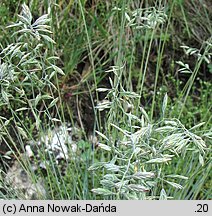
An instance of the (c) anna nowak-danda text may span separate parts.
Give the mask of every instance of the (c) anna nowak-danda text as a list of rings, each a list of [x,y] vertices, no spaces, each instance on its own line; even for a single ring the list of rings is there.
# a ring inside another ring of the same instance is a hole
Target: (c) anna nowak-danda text
[[[116,206],[109,204],[104,205],[102,202],[100,205],[95,205],[88,203],[84,205],[75,204],[77,205],[62,205],[48,204],[47,206],[39,205],[41,206],[32,205],[34,206],[30,205],[21,204],[19,208],[17,208],[18,212],[23,212],[21,213],[27,212],[25,213],[36,212],[53,212],[51,213],[58,212],[56,213],[63,212],[97,212],[101,213],[108,212],[115,212],[117,211]]]

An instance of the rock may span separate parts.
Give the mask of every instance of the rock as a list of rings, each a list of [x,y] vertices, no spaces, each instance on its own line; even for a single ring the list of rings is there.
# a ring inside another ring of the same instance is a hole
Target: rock
[[[43,199],[46,197],[46,191],[43,184],[41,180],[38,180],[38,182],[34,183],[31,178],[29,174],[25,171],[18,161],[15,161],[15,162],[11,168],[8,171],[5,179],[6,183],[10,184],[13,189],[19,191],[24,195],[24,198],[28,200]]]

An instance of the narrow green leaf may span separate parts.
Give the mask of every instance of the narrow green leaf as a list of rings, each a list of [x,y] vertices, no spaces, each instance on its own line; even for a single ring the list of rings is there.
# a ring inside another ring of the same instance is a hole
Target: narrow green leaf
[[[114,194],[114,193],[107,189],[102,188],[99,188],[95,189],[90,190],[94,193],[101,195],[110,195]]]
[[[199,162],[203,167],[204,165],[204,160],[202,155],[200,153],[199,156]]]
[[[176,175],[172,174],[174,175],[166,175],[166,177],[173,178],[177,178],[185,180],[188,180],[188,177],[180,175]]]
[[[160,197],[159,200],[167,200],[167,196],[166,192],[164,188],[163,187],[160,193]]]
[[[103,167],[106,163],[107,162],[97,162],[99,163],[95,163],[88,168],[89,171],[93,171]]]
[[[49,108],[54,107],[52,106],[56,105],[57,101],[58,103],[59,98],[58,97],[56,98],[52,101],[48,107]]]
[[[174,182],[169,182],[171,181],[164,180],[164,181],[173,187],[179,189],[183,189],[183,186]]]
[[[102,149],[103,149],[107,151],[111,151],[111,147],[107,145],[99,143],[98,146],[99,147]]]
[[[65,74],[62,69],[61,69],[55,65],[52,65],[53,69],[58,73],[62,75],[66,75]]]
[[[51,43],[56,44],[56,43],[52,38],[47,35],[41,34],[41,38],[42,37],[47,41]]]
[[[26,107],[22,107],[22,108],[17,109],[14,111],[18,112],[27,110],[30,109]]]
[[[162,116],[164,119],[166,109],[167,107],[168,97],[167,93],[166,93],[163,100],[162,109]]]
[[[16,126],[18,130],[19,133],[25,138],[27,138],[27,135],[23,128],[22,128],[18,126]]]
[[[108,141],[110,140],[105,136],[105,135],[100,132],[96,130],[95,132],[103,138]]]
[[[152,159],[144,163],[148,163],[146,164],[151,163],[165,163],[172,160],[170,159],[172,158],[154,158],[156,159]]]

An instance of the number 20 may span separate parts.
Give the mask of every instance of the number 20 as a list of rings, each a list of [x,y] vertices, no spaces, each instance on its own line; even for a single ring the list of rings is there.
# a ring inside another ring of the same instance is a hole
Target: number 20
[[[197,206],[200,208],[195,212],[208,212],[208,204],[197,204]]]

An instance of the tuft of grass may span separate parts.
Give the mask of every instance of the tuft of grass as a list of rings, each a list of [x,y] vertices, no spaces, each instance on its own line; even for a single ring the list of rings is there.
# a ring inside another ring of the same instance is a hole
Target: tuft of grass
[[[59,1],[57,4],[47,0],[31,0],[28,7],[23,1],[12,0],[4,1],[0,8],[2,14],[1,18],[0,39],[0,136],[2,169],[0,173],[0,195],[3,199],[16,198],[27,198],[21,190],[10,190],[3,180],[7,174],[3,172],[8,170],[13,161],[17,161],[35,186],[41,179],[45,181],[46,196],[43,196],[37,188],[38,199],[151,199],[210,199],[211,139],[211,86],[209,77],[211,73],[211,18],[210,3],[197,0],[187,1],[129,1],[125,0],[109,1]],[[68,129],[63,132],[68,148],[68,158],[62,143],[63,139],[57,128],[69,124],[74,128],[77,124],[81,129],[71,133],[78,150],[74,152],[68,139]],[[58,148],[62,150],[62,160],[58,162],[57,156],[46,148],[46,143],[40,140],[48,133],[49,139],[53,136],[49,131],[53,131],[57,137]],[[29,145],[37,156],[27,157]],[[39,168],[41,160],[46,168],[33,170],[34,164]],[[8,19],[10,24],[6,27]]]

